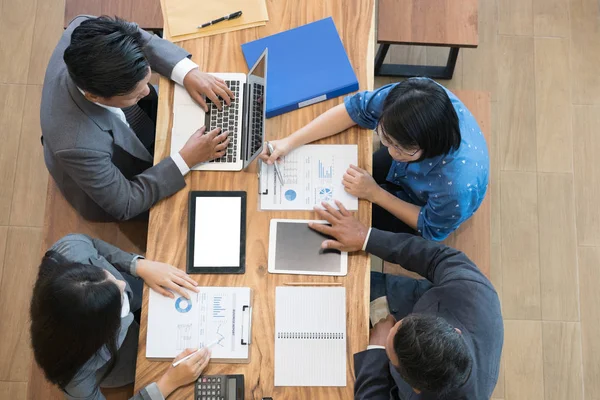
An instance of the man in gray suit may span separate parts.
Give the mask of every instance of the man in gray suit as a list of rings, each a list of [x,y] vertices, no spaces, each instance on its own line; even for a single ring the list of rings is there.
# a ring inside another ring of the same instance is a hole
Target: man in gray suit
[[[205,134],[204,128],[197,130],[178,154],[164,159],[153,167],[153,159],[157,98],[154,88],[148,83],[153,70],[185,87],[192,97],[206,110],[205,96],[220,106],[219,97],[229,106],[231,93],[224,81],[199,71],[197,65],[188,58],[190,54],[178,46],[140,29],[136,25],[116,18],[80,16],[73,20],[65,31],[51,57],[45,76],[41,105],[42,140],[47,168],[66,199],[85,218],[98,221],[122,220],[147,217],[147,211],[158,201],[175,193],[185,186],[184,177],[193,165],[223,156],[229,140],[226,132],[215,130]]]

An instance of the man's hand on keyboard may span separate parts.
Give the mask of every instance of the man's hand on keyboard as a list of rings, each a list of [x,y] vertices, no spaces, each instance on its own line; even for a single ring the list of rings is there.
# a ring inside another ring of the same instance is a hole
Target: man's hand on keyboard
[[[206,127],[202,127],[194,133],[186,143],[180,152],[183,159],[190,168],[200,163],[209,161],[223,156],[224,155],[230,140],[228,137],[228,132],[220,133],[221,129],[219,128],[213,130],[205,134]]]
[[[234,95],[223,80],[207,73],[201,72],[197,69],[192,69],[185,77],[183,82],[184,86],[192,98],[207,112],[208,108],[204,96],[211,100],[219,109],[223,108],[219,99],[220,98],[229,106]]]

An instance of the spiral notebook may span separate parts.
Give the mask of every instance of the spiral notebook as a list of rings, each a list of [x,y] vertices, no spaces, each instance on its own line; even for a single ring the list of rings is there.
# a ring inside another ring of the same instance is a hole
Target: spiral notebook
[[[274,386],[346,386],[346,293],[344,287],[276,287],[275,335],[275,351]]]

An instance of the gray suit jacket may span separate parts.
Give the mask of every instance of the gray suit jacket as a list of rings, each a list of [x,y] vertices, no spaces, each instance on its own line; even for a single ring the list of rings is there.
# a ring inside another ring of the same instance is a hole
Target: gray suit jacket
[[[95,355],[86,362],[65,389],[65,399],[105,400],[100,390],[100,386],[107,387],[122,386],[134,382],[139,326],[134,320],[133,312],[140,309],[142,304],[141,291],[142,280],[135,278],[137,275],[135,270],[137,255],[125,252],[103,241],[80,234],[69,234],[58,241],[49,249],[57,252],[68,260],[74,262],[91,265],[108,271],[118,279],[126,282],[126,292],[129,299],[131,312],[121,319],[121,325],[118,340],[118,361],[111,373],[104,380],[100,381],[104,374],[106,365],[110,359],[110,355],[105,347],[100,348]],[[136,394],[131,400],[165,400],[156,384],[152,383]]]
[[[80,16],[75,18],[63,34],[51,57],[45,76],[40,113],[45,162],[51,175],[67,200],[84,218],[99,221],[124,220],[130,219],[148,210],[158,201],[173,194],[185,186],[185,181],[173,160],[169,157],[152,167],[153,158],[132,130],[111,112],[85,99],[70,77],[63,59],[64,50],[69,46],[72,32],[82,21],[94,17]],[[140,30],[145,44],[144,50],[152,69],[165,76],[170,76],[175,65],[190,54],[181,48],[156,36]]]

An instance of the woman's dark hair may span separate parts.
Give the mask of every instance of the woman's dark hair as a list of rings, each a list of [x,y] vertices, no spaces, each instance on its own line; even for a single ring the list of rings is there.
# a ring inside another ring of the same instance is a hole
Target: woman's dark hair
[[[106,98],[130,93],[148,74],[149,63],[143,51],[142,37],[135,24],[116,18],[102,17],[85,20],[73,30],[70,45],[66,48],[63,58],[67,66],[70,76],[79,88],[92,94]]]
[[[442,87],[429,79],[409,79],[398,84],[389,92],[384,102],[382,115],[379,122],[383,136],[407,150],[422,149],[423,153],[420,160],[446,154],[460,147],[461,138],[458,117],[449,97]]]
[[[122,304],[122,295],[116,284],[108,279],[105,270],[94,266],[70,262],[54,251],[48,251],[42,260],[34,287],[30,308],[31,325],[30,330],[33,351],[35,359],[44,372],[47,379],[64,390],[82,366],[103,346],[107,346],[110,356],[110,360],[104,377],[110,373],[116,362],[117,356],[117,340],[120,328],[120,312]]]
[[[470,374],[472,366],[472,359],[463,337],[449,324],[442,318],[430,315],[412,314],[403,319],[393,341],[394,350],[399,360],[398,372],[407,383],[416,389],[442,395],[450,392],[465,383]]]

